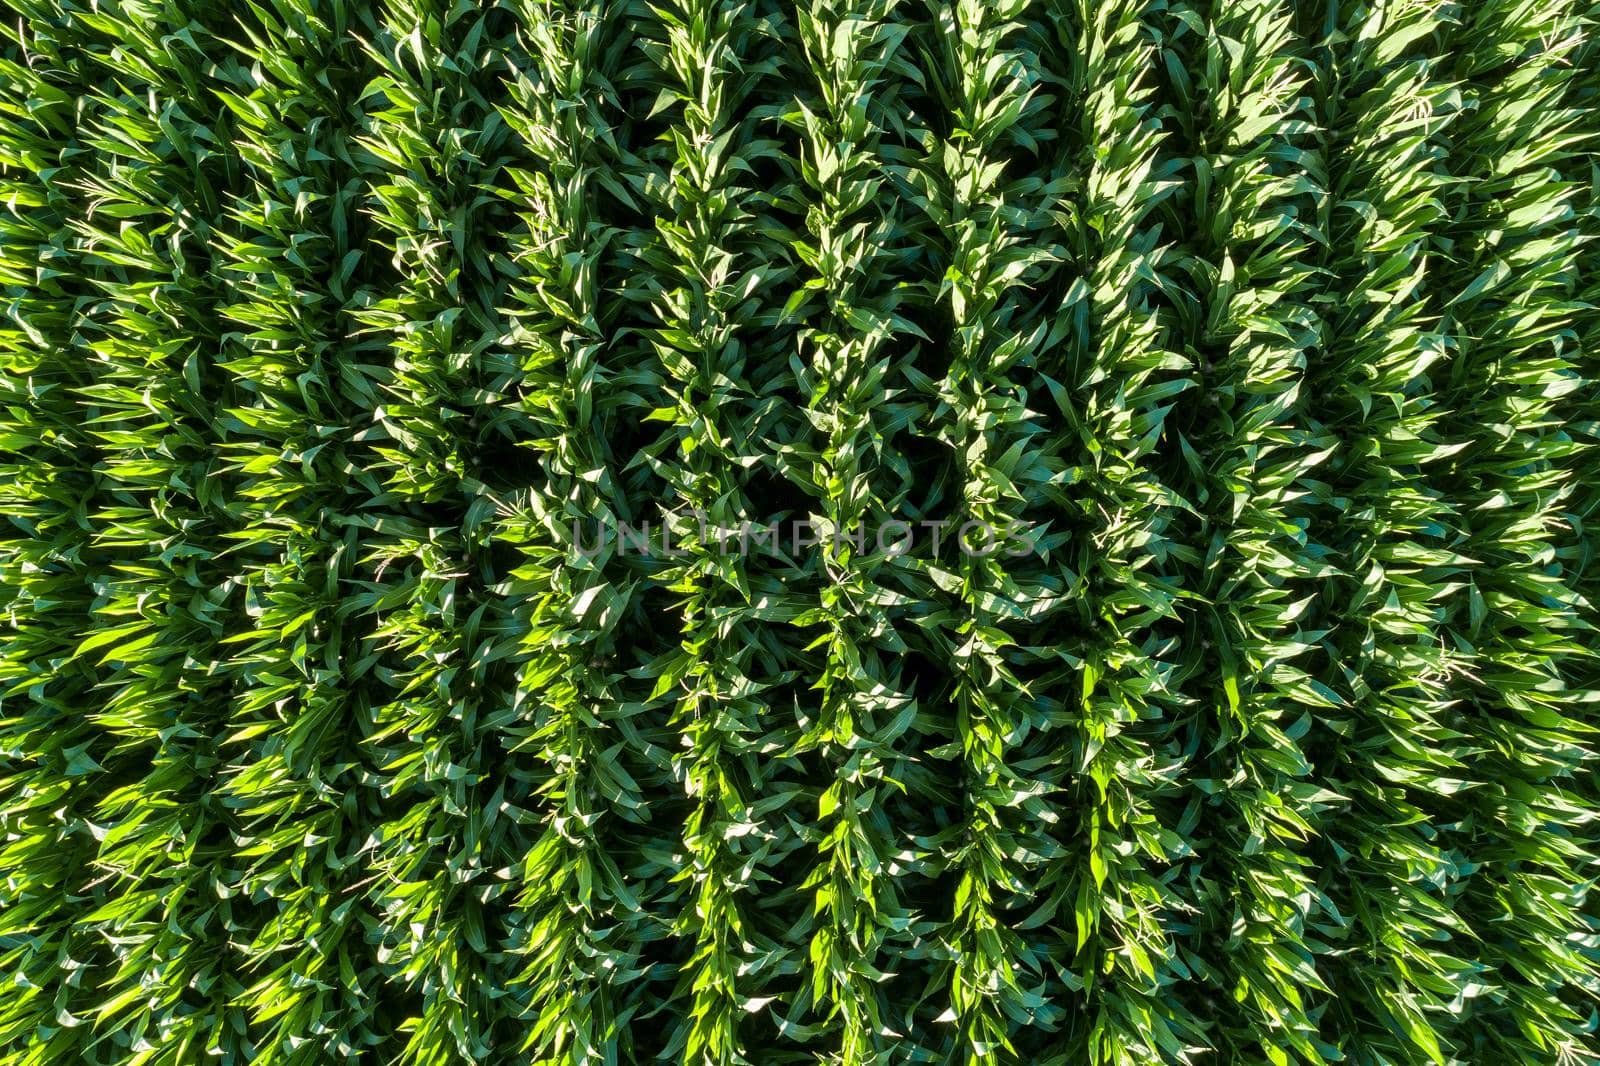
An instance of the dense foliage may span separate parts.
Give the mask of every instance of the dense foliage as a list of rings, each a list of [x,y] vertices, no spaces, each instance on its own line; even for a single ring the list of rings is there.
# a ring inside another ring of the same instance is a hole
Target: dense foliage
[[[1600,1061],[1600,661],[1600,43],[1593,0],[1288,4],[1274,0],[498,0],[2,0],[0,106],[0,1064],[550,1063],[1571,1064]],[[1032,551],[978,553],[947,532],[968,522],[1030,531]],[[705,534],[809,518],[820,543]],[[919,534],[885,550],[872,533],[897,520]],[[629,541],[646,522],[668,532],[655,551]]]

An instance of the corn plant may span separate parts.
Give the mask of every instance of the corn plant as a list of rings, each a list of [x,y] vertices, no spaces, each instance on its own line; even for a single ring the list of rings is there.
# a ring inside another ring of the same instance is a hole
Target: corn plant
[[[798,0],[0,0],[0,977],[0,1064],[849,1064],[1568,1066],[1600,1060],[1600,13],[1591,0]]]

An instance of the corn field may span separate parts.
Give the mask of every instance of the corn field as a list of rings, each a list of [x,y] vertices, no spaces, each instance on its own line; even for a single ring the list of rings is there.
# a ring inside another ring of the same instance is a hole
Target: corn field
[[[1591,0],[493,0],[0,0],[0,1066],[959,1063],[1041,1066],[1576,1066],[1600,1061],[1600,8]]]

